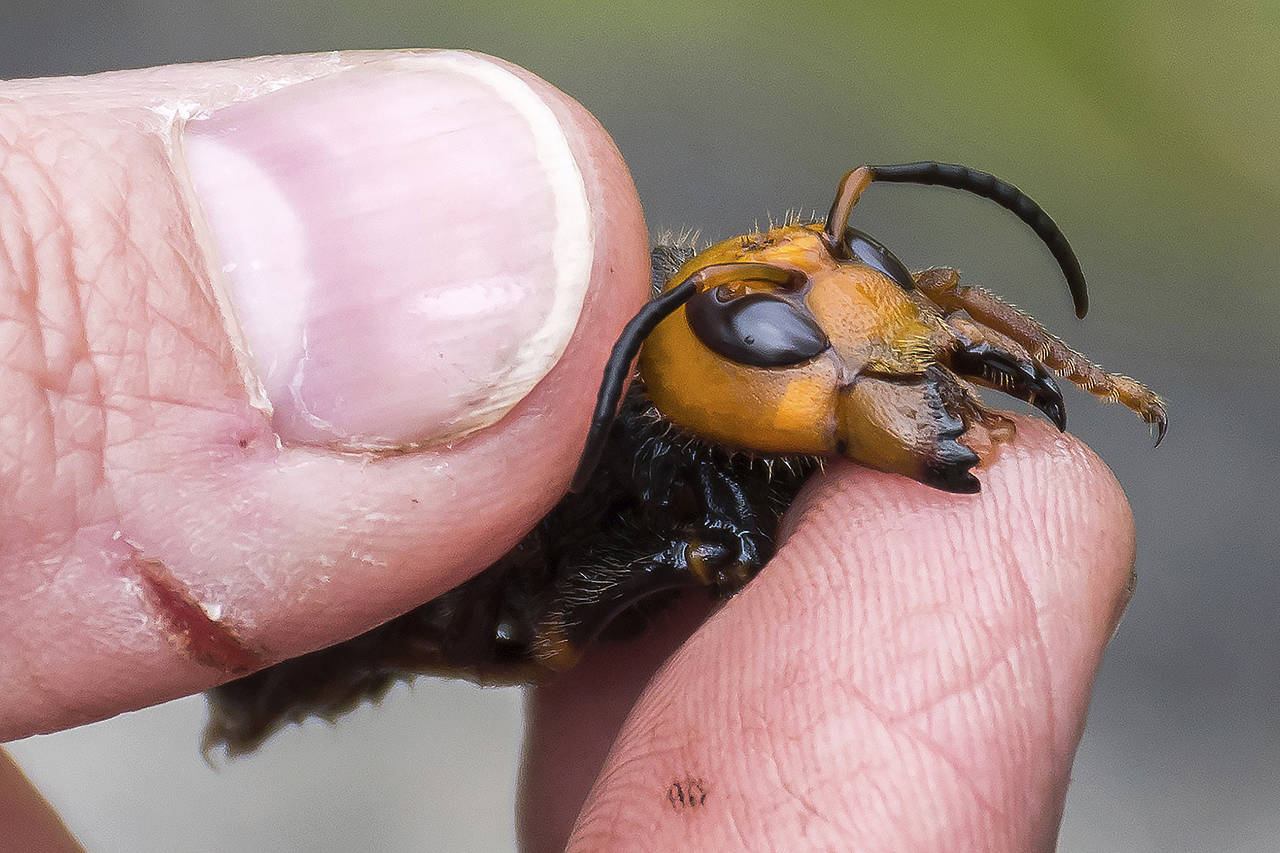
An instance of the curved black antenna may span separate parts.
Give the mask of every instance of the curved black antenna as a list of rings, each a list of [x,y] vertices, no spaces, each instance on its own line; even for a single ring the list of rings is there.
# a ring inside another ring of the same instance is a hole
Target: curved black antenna
[[[1058,263],[1068,283],[1077,317],[1083,318],[1088,312],[1088,293],[1082,269],[1064,234],[1050,216],[1033,200],[1015,186],[988,173],[961,165],[924,161],[903,164],[863,166],[850,172],[841,183],[826,224],[828,242],[840,242],[849,212],[863,189],[872,182],[879,181],[943,186],[972,193],[993,201],[1012,212],[1035,232],[1047,246]]]
[[[645,305],[626,325],[613,347],[605,368],[586,443],[570,487],[572,492],[580,492],[584,489],[603,452],[632,363],[646,338],[660,322],[688,301],[696,291],[698,281],[691,275],[684,282],[664,292]]]
[[[707,266],[693,272],[677,285],[661,293],[641,309],[626,325],[614,345],[606,365],[586,443],[570,487],[575,492],[583,491],[603,452],[632,362],[638,354],[644,341],[660,322],[686,303],[700,288],[711,287],[724,282],[756,280],[797,287],[797,271],[769,264],[756,262],[727,262]]]

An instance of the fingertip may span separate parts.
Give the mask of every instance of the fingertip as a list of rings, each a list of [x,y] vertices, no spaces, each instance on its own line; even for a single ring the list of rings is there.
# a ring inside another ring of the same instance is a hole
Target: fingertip
[[[981,466],[973,470],[982,486],[973,497],[954,498],[910,480],[839,462],[827,477],[816,479],[799,497],[783,521],[782,537],[789,538],[805,526],[813,526],[809,534],[839,552],[857,553],[867,547],[861,532],[868,524],[892,529],[898,537],[905,528],[914,532],[907,540],[914,552],[1008,554],[1034,585],[1038,601],[1091,627],[1090,636],[1108,638],[1132,590],[1132,570],[1136,554],[1136,533],[1131,509],[1121,486],[1106,463],[1076,436],[1058,431],[1041,419],[1017,417],[1015,440],[985,449]],[[833,513],[859,524],[833,519]]]
[[[1036,418],[1017,417],[1015,440],[989,449],[976,473],[983,487],[978,495],[954,499],[909,480],[854,466],[840,466],[801,494],[785,522],[794,546],[787,561],[803,573],[789,583],[816,584],[836,595],[851,576],[870,582],[877,601],[862,603],[889,639],[902,630],[898,612],[942,607],[976,626],[995,625],[1002,631],[1031,631],[1028,640],[1043,650],[1043,666],[1020,689],[1043,689],[1055,754],[1067,763],[1058,768],[1065,773],[1081,733],[1096,670],[1135,587],[1136,532],[1132,512],[1120,483],[1103,460],[1078,438]],[[899,666],[891,655],[878,664],[886,676]],[[838,560],[811,557],[837,553]]]

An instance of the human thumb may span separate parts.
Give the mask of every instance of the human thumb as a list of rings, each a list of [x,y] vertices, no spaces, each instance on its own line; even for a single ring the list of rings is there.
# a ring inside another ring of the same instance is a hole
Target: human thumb
[[[647,236],[634,188],[612,141],[582,107],[529,73],[484,56],[454,52],[393,52],[283,57],[0,84],[0,657],[0,741],[71,725],[204,688],[251,669],[352,636],[454,585],[507,550],[562,494],[577,459],[608,346],[647,293]]]

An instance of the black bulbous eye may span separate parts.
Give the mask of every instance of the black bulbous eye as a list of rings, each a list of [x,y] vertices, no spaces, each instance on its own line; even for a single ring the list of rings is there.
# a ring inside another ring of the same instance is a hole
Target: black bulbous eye
[[[847,227],[845,231],[846,245],[852,259],[871,267],[886,275],[904,289],[909,291],[915,288],[913,276],[904,264],[880,242],[869,235],[852,227]]]
[[[698,293],[689,299],[686,309],[688,321],[695,335],[714,352],[741,364],[760,367],[779,367],[796,365],[812,359],[829,348],[830,341],[800,300],[792,301],[767,292],[752,292],[737,296],[728,286],[722,285]]]

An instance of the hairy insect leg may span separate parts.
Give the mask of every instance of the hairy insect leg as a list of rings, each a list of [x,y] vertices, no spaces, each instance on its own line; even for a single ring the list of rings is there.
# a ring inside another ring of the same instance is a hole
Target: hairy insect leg
[[[947,331],[962,348],[971,349],[985,345],[999,350],[1018,361],[1028,363],[1034,360],[1032,354],[1018,342],[996,330],[975,321],[964,309],[944,313]],[[926,303],[936,311],[937,307],[926,297],[918,295],[919,302]],[[940,349],[950,349],[954,344],[950,341],[941,343]]]
[[[993,389],[1025,401],[1039,409],[1061,430],[1066,430],[1066,410],[1061,392],[1051,373],[1020,344],[1007,336],[974,321],[964,310],[948,313],[945,318],[949,332],[956,336],[942,348],[949,355],[944,360],[952,370],[972,383]],[[983,410],[992,418],[1000,417],[996,413]],[[1011,428],[1012,422],[1005,419]]]
[[[534,657],[540,665],[559,672],[575,665],[585,647],[604,634],[615,638],[633,632],[626,616],[642,615],[647,601],[682,589],[704,587],[717,596],[729,596],[753,579],[772,550],[771,537],[763,527],[776,521],[771,515],[767,518],[739,481],[706,458],[697,465],[697,492],[701,507],[700,520],[669,531],[653,531],[628,548],[595,549],[580,557],[580,567],[564,575],[552,588],[532,644]]]
[[[1028,315],[982,288],[959,285],[959,273],[952,269],[937,268],[923,271],[915,276],[917,288],[935,304],[946,312],[964,311],[972,320],[1017,343],[1038,362],[1092,394],[1109,402],[1119,402],[1138,414],[1145,422],[1157,428],[1157,445],[1166,431],[1167,418],[1163,399],[1132,378],[1107,372],[1073,349]]]
[[[574,667],[587,647],[617,622],[625,626],[627,615],[638,616],[646,604],[652,605],[666,594],[696,585],[685,562],[682,543],[672,543],[669,547],[650,553],[630,553],[623,551],[596,554],[598,562],[575,570],[549,591],[544,615],[535,629],[530,649],[537,665],[553,672],[565,671]],[[620,630],[622,636],[632,632]]]

